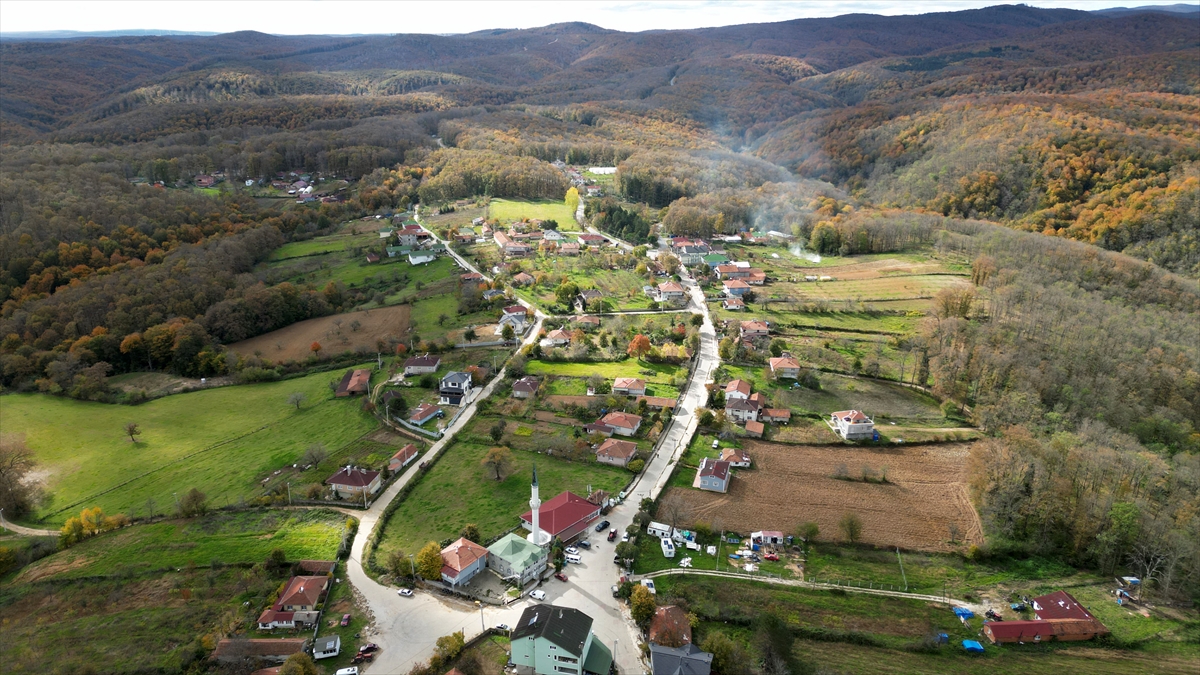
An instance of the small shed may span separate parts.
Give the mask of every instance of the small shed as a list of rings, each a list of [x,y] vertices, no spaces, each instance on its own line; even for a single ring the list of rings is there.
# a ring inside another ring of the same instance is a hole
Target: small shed
[[[984,653],[984,648],[980,642],[973,640],[963,640],[962,643],[963,648],[969,653]]]

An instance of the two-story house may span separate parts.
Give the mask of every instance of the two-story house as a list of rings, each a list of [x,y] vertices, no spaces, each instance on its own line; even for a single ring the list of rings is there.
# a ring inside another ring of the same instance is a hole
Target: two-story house
[[[453,587],[460,586],[467,583],[487,566],[488,549],[465,538],[461,538],[441,550],[442,565],[441,574],[442,580]]]
[[[441,379],[439,387],[439,405],[462,405],[465,399],[469,396],[472,386],[472,377],[470,373],[461,371],[451,371]]]
[[[831,413],[830,427],[846,440],[869,439],[874,436],[874,421],[859,410],[848,410]]]
[[[613,663],[612,653],[592,631],[593,619],[577,609],[541,604],[526,608],[510,635],[511,659],[518,675],[608,675]]]
[[[730,463],[726,461],[715,460],[710,458],[703,458],[698,469],[693,483],[693,487],[704,490],[726,493],[732,473]]]

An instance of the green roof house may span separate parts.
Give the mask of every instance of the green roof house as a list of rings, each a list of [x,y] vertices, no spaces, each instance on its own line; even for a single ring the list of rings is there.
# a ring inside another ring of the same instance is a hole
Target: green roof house
[[[728,262],[728,258],[724,255],[716,253],[714,253],[703,256],[703,261],[711,267],[721,264],[724,264]]]
[[[581,675],[608,675],[613,662],[612,652],[592,632],[593,619],[577,609],[541,604],[526,608],[511,633],[511,659],[519,675],[561,675],[565,673],[577,673]]]
[[[548,551],[513,533],[510,533],[488,547],[488,559],[487,566],[504,579],[515,579],[521,586],[538,577],[548,566]]]

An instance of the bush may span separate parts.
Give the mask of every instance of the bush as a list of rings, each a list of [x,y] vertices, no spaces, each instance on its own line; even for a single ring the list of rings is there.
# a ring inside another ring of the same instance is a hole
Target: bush
[[[641,459],[634,459],[629,463],[627,468],[634,473],[640,473],[643,469],[645,465],[645,461]]]

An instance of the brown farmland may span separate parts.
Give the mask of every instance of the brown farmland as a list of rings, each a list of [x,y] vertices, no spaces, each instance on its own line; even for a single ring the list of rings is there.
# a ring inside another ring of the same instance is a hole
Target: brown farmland
[[[257,352],[262,359],[277,363],[292,360],[303,360],[311,354],[310,348],[313,342],[321,343],[323,356],[363,347],[376,351],[378,341],[404,337],[409,327],[410,306],[405,304],[310,319],[246,340],[229,345],[228,348],[246,357]],[[356,331],[351,328],[351,324],[357,320],[360,325]]]
[[[823,540],[842,540],[837,522],[847,513],[856,513],[863,523],[861,543],[927,551],[946,551],[983,541],[982,525],[967,495],[965,466],[970,443],[963,443],[871,449],[840,446],[802,446],[749,441],[742,445],[752,456],[753,470],[736,470],[728,495],[672,486],[668,493],[684,499],[686,519],[745,534],[757,530],[779,530],[789,533],[805,520],[818,523]],[[888,483],[862,482],[863,466],[869,466],[878,475],[886,465]],[[852,481],[833,478],[843,464]],[[958,529],[958,544],[950,544],[951,525]]]

